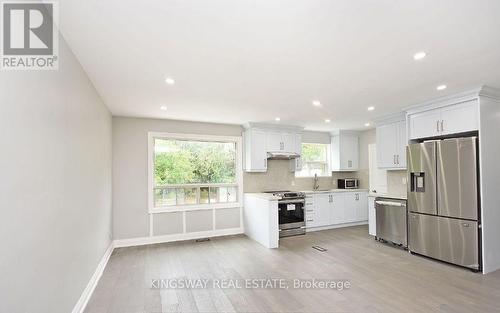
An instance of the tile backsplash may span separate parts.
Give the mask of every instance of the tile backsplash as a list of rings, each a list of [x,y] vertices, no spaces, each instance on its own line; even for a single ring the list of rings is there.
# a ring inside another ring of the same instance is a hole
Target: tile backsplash
[[[295,177],[295,173],[290,171],[290,161],[284,160],[268,160],[268,171],[264,173],[250,173],[244,172],[244,192],[260,192],[274,190],[289,190],[293,191],[312,190],[313,186],[313,177]],[[331,177],[319,177],[319,185],[321,190],[326,189],[333,189],[337,188],[337,179],[346,178],[358,178],[360,182],[360,189],[369,189],[369,169],[363,169],[353,172],[333,172]],[[388,193],[399,195],[406,194],[406,183],[402,180],[406,180],[406,171],[387,171],[387,183]]]
[[[387,173],[388,193],[391,194],[398,195],[402,195],[406,194],[407,190],[407,172],[404,170],[399,170],[397,171],[388,171]]]
[[[293,191],[308,190],[312,190],[313,186],[313,177],[295,177],[295,173],[290,171],[290,161],[284,160],[268,160],[268,169],[266,173],[244,173],[244,192],[258,192],[274,190],[289,190]],[[360,188],[369,188],[368,170],[361,170],[354,172],[333,172],[331,177],[318,177],[319,189],[333,189],[337,188],[337,179],[344,178],[358,178],[360,181]]]

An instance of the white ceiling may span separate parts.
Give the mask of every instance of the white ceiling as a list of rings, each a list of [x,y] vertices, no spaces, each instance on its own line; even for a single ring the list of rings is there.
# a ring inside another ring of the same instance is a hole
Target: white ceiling
[[[60,24],[62,33],[113,114],[121,116],[148,117],[240,124],[247,122],[272,122],[279,116],[282,124],[300,125],[312,130],[331,130],[335,128],[359,129],[378,116],[395,112],[411,104],[485,84],[500,88],[500,1],[419,0],[415,1],[387,0],[278,0],[132,0],[60,0]],[[427,58],[417,62],[413,60],[413,53],[427,51]],[[175,79],[175,85],[169,86],[164,81],[169,76]],[[313,107],[311,103],[315,99],[321,100],[322,108]],[[436,91],[438,84],[449,85],[445,91]],[[375,112],[367,112],[367,106],[376,106]],[[159,110],[161,105],[169,107],[166,111]],[[327,118],[332,120],[328,125],[323,120]]]

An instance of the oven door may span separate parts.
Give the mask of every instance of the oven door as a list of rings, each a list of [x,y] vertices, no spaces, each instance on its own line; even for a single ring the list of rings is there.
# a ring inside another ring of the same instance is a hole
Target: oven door
[[[295,228],[300,227],[305,225],[304,215],[304,211],[305,199],[293,199],[288,200],[278,201],[279,223],[280,229],[284,229]]]

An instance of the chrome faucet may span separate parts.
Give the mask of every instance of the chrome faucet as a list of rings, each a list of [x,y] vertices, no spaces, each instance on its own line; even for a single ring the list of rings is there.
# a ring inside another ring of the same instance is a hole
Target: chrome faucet
[[[313,190],[316,191],[319,189],[318,177],[316,173],[314,176],[313,186]]]

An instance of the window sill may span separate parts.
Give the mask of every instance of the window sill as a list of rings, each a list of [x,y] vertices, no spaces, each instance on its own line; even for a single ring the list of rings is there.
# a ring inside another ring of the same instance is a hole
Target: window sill
[[[234,202],[232,203],[207,204],[191,205],[173,206],[153,208],[152,210],[149,210],[149,214],[165,213],[180,212],[188,211],[205,210],[217,209],[230,208],[238,208],[243,205],[239,202]]]

